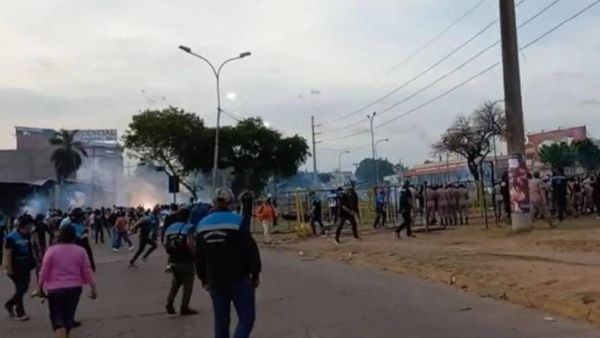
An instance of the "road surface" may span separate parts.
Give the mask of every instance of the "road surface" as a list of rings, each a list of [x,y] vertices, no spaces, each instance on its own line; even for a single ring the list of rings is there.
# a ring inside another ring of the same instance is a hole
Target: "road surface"
[[[585,324],[559,319],[555,322],[546,322],[543,313],[488,299],[484,299],[455,289],[405,276],[400,276],[322,259],[313,260],[275,249],[262,249],[264,272],[258,295],[258,316],[254,337],[298,337],[347,338],[358,337],[463,338],[573,337],[577,338],[600,337],[600,330]],[[74,332],[74,337],[123,338],[212,337],[212,314],[209,299],[198,283],[191,305],[201,312],[198,316],[169,319],[164,313],[164,301],[169,285],[169,275],[163,272],[166,258],[160,249],[138,270],[127,270],[128,252],[112,253],[106,248],[97,246],[99,298],[95,301],[83,297],[77,317],[84,321],[84,326]],[[26,306],[33,320],[27,323],[16,323],[4,316],[0,317],[0,338],[15,338],[50,337],[51,333],[45,305],[36,300],[27,299]],[[4,301],[13,289],[5,277],[0,279],[0,297]]]

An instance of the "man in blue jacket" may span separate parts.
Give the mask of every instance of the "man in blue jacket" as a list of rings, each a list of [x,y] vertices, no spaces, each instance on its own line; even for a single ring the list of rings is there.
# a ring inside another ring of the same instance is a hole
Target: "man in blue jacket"
[[[229,333],[231,302],[235,306],[239,320],[234,337],[239,338],[249,337],[254,325],[255,317],[255,290],[259,284],[259,276],[261,269],[261,262],[259,252],[256,243],[248,231],[240,231],[243,217],[232,212],[232,207],[235,196],[229,188],[218,188],[215,194],[213,212],[200,221],[196,229],[197,238],[196,243],[196,263],[197,275],[202,282],[203,287],[210,293],[213,305],[215,321],[215,338],[230,338]]]

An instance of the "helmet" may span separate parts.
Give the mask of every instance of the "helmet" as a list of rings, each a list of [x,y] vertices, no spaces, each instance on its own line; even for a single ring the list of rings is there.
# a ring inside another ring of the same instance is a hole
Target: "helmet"
[[[213,199],[214,202],[231,203],[234,199],[235,198],[234,194],[231,189],[230,189],[226,187],[222,187],[217,189],[216,190]]]

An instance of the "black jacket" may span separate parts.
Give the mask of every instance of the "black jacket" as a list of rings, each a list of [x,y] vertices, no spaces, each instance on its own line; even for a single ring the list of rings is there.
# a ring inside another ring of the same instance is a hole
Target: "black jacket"
[[[214,212],[201,220],[196,229],[197,242],[196,247],[196,263],[197,275],[204,285],[208,285],[210,289],[217,290],[227,289],[247,278],[258,282],[261,269],[261,260],[257,245],[249,232],[239,231],[242,221],[242,217],[227,210]]]

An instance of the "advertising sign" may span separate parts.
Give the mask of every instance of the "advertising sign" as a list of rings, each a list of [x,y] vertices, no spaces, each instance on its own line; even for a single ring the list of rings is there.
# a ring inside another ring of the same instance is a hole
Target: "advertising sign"
[[[117,142],[118,138],[116,129],[84,129],[78,131],[75,135],[75,140],[81,142],[85,143],[94,142]]]
[[[508,158],[509,170],[509,182],[511,205],[512,212],[516,214],[526,214],[530,212],[529,186],[528,173],[525,160],[522,156],[515,155]]]

